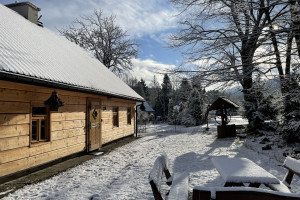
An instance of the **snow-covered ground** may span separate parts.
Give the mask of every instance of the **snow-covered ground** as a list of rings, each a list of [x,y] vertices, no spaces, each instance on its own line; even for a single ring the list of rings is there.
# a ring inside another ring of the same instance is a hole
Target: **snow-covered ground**
[[[205,131],[206,126],[186,128],[181,126],[174,126],[163,124],[147,126],[147,133],[142,134],[142,138],[115,150],[101,157],[97,157],[52,178],[36,184],[27,186],[15,192],[4,198],[5,200],[12,199],[88,199],[93,195],[103,200],[114,199],[122,200],[125,199],[140,200],[153,199],[151,188],[148,181],[148,176],[153,164],[155,160],[163,151],[169,156],[171,173],[174,172],[186,171],[190,173],[190,192],[194,186],[222,186],[224,182],[210,160],[212,156],[219,156],[223,155],[233,157],[244,157],[253,161],[280,179],[284,177],[286,171],[272,154],[264,154],[257,151],[252,144],[250,149],[245,143],[234,138],[216,139],[216,126],[210,123],[210,131]],[[293,191],[300,191],[300,181],[297,176],[293,184]]]

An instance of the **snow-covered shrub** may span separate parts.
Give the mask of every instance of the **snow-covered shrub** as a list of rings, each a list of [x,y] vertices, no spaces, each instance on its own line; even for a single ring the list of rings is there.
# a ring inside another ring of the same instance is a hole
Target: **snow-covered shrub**
[[[168,119],[168,124],[172,125],[177,124],[175,125],[180,124],[180,121],[178,116],[179,114],[180,106],[176,105],[177,106],[172,106],[169,108]],[[171,100],[170,103],[172,102]],[[172,103],[171,105],[173,105]]]
[[[193,116],[189,113],[187,109],[184,110],[178,114],[178,121],[181,125],[185,125],[186,127],[195,126],[196,126],[196,121]]]
[[[300,74],[298,73],[294,73],[296,74],[292,74],[290,82],[289,81],[288,91],[285,97],[285,112],[284,121],[282,127],[280,131],[282,134],[284,139],[288,142],[295,142],[300,141],[300,84],[299,86],[300,80]]]
[[[273,128],[269,127],[266,123],[263,123],[267,120],[276,120],[277,116],[279,112],[279,106],[275,103],[275,99],[272,93],[268,90],[269,88],[266,84],[265,82],[262,82],[259,78],[254,82],[251,94],[254,101],[250,103],[248,102],[245,103],[245,106],[247,106],[247,110],[246,117],[251,119],[250,122],[248,129],[249,132],[258,133],[262,131],[268,130]]]
[[[205,90],[202,90],[198,79],[199,77],[195,78],[194,77],[192,86],[186,77],[182,81],[179,89],[175,91],[174,95],[171,98],[169,102],[168,113],[168,124],[179,124],[187,126],[193,126],[200,125],[203,121],[204,111],[203,113],[204,100],[204,96]]]

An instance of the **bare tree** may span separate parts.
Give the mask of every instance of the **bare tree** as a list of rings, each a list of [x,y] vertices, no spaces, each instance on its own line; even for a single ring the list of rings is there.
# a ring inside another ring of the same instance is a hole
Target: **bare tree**
[[[183,6],[184,12],[191,10],[190,15],[181,21],[182,29],[176,34],[171,37],[172,42],[171,47],[178,47],[187,46],[190,48],[184,54],[188,60],[194,62],[205,59],[213,63],[206,66],[200,66],[200,72],[202,72],[204,77],[211,77],[207,79],[214,83],[217,81],[239,81],[243,88],[244,97],[246,102],[246,110],[250,111],[250,108],[255,102],[251,95],[252,81],[252,76],[255,66],[253,62],[254,58],[254,54],[259,45],[259,38],[266,24],[266,19],[264,15],[263,5],[261,5],[261,1],[252,1],[251,3],[242,1],[229,1],[223,0],[219,1],[203,0],[190,0],[186,1],[182,0],[172,0],[175,4]],[[248,117],[251,122],[251,112]],[[236,52],[240,54],[236,57]]]
[[[295,37],[298,53],[299,59],[300,57],[300,0],[288,0],[288,4],[290,5],[291,23],[291,27],[293,35],[294,39]]]
[[[240,83],[242,87],[245,101],[245,108],[250,126],[255,127],[253,123],[253,107],[257,107],[253,94],[253,76],[258,73],[268,73],[275,67],[273,57],[265,48],[266,43],[270,40],[270,27],[277,18],[286,14],[287,10],[285,6],[281,4],[281,1],[263,0],[222,0],[218,1],[210,0],[171,0],[175,5],[179,5],[182,9],[182,13],[186,13],[180,22],[181,30],[171,37],[171,48],[185,47],[183,54],[188,62],[197,63],[195,72],[202,74],[202,79],[207,81],[208,85],[220,82],[226,83],[235,82]],[[269,64],[269,68],[261,65],[265,65]],[[199,60],[203,62],[200,65]],[[273,13],[270,15],[266,14]]]
[[[69,40],[94,53],[95,57],[114,73],[119,74],[123,71],[132,69],[132,63],[131,58],[137,57],[138,51],[137,49],[138,45],[134,42],[129,39],[126,31],[123,31],[121,27],[116,24],[115,20],[115,16],[104,17],[102,10],[95,10],[92,16],[85,16],[75,20],[70,26],[58,31],[63,35]]]

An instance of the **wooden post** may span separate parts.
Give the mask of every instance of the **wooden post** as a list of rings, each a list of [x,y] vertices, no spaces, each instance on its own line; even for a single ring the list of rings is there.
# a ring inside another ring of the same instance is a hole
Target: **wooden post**
[[[137,116],[137,111],[138,105],[136,105],[135,114],[136,115],[135,120],[135,133],[137,138],[137,130],[138,132],[137,121],[138,119],[137,118],[138,114]]]

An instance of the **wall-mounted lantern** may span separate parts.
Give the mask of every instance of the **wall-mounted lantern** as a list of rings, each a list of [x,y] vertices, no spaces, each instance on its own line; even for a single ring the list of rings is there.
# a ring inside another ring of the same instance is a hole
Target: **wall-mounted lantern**
[[[50,107],[50,111],[58,111],[59,107],[64,106],[64,102],[62,102],[60,98],[59,99],[58,95],[56,91],[53,91],[51,96],[50,97],[46,102],[45,100],[45,105],[51,106]]]

